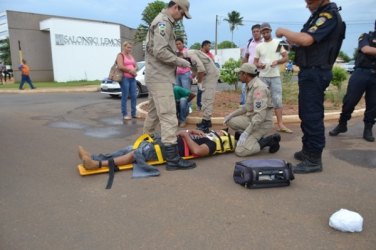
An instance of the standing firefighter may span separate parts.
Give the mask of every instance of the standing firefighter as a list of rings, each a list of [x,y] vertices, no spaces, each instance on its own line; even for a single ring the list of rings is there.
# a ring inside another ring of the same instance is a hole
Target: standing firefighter
[[[177,21],[181,20],[184,16],[190,20],[189,8],[190,6],[188,0],[175,0],[169,2],[167,8],[161,11],[152,22],[146,37],[146,53],[145,57],[146,63],[145,79],[149,92],[149,111],[144,124],[144,133],[149,134],[154,134],[157,127],[160,126],[161,130],[161,139],[165,147],[166,163],[166,170],[190,169],[196,166],[195,162],[183,160],[178,154],[176,133],[178,125],[178,121],[176,115],[176,109],[172,83],[176,82],[175,81],[176,66],[185,67],[190,67],[190,63],[182,58],[179,58],[176,54],[175,35],[173,29]]]
[[[207,133],[212,125],[211,119],[213,112],[215,96],[216,87],[218,82],[219,75],[219,71],[214,62],[207,54],[200,50],[188,50],[187,55],[190,59],[192,63],[192,70],[198,81],[198,85],[200,82],[205,89],[202,93],[202,108],[203,114],[202,121],[197,124],[197,128]]]

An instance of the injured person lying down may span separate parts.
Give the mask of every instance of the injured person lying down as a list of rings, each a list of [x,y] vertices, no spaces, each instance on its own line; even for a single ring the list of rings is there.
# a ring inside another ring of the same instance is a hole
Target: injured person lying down
[[[206,134],[200,130],[182,130],[177,132],[177,139],[179,154],[181,157],[188,158],[193,158],[207,156],[219,153],[234,151],[235,143],[234,137],[224,130],[220,130],[212,131]],[[157,160],[157,152],[154,145],[158,145],[161,149],[162,155],[163,158],[163,145],[159,138],[153,138],[153,142],[145,140],[140,143],[137,148],[130,146],[109,154],[103,154],[93,155],[91,154],[81,146],[79,146],[79,156],[82,161],[83,167],[88,170],[91,170],[109,166],[109,161],[113,159],[115,166],[120,166],[134,163],[136,161],[148,162]],[[168,170],[177,170],[180,168],[169,165],[165,167]]]
[[[81,146],[80,145],[78,151],[80,159],[82,160],[82,166],[87,170],[94,170],[109,166],[109,161],[113,162],[115,166],[120,166],[137,163],[144,165],[148,165],[148,162],[152,162],[158,160],[158,149],[160,149],[161,157],[164,159],[163,145],[159,138],[153,138],[153,140],[144,140],[136,146],[129,146],[112,153],[106,154],[99,154],[95,155],[90,153]],[[208,133],[193,129],[194,130],[181,130],[177,132],[177,139],[179,154],[183,158],[187,159],[207,156],[229,152],[233,152],[236,146],[235,137],[231,135],[225,130],[214,130]],[[261,139],[262,143],[260,141],[260,149],[267,147],[274,148],[277,149],[269,152],[273,153],[277,152],[279,148],[279,140],[275,142],[273,135]],[[166,170],[178,170],[179,168],[172,165],[167,165]]]

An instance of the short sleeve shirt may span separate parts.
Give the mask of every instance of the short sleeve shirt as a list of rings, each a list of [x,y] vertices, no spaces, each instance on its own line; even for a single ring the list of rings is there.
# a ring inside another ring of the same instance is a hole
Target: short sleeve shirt
[[[216,143],[208,138],[206,137],[194,137],[193,135],[192,140],[199,145],[205,144],[207,145],[209,149],[209,154],[207,155],[212,155],[215,153],[216,147]],[[185,144],[182,138],[179,136],[177,139],[178,147],[178,151],[180,156],[185,156]],[[192,155],[191,151],[190,153],[189,151],[189,155]]]
[[[316,42],[320,42],[324,39],[333,31],[337,24],[337,16],[328,11],[327,12],[325,7],[318,15],[309,22],[307,27],[303,28],[302,32],[305,32],[309,34],[313,37]]]
[[[274,40],[272,40],[268,42],[263,42],[257,45],[256,48],[255,58],[258,58],[260,63],[262,63],[266,64],[266,65],[265,69],[260,70],[260,77],[279,77],[280,75],[280,71],[278,66],[274,67],[270,66],[273,61],[280,59],[282,53],[286,52],[282,45],[280,51],[277,51],[278,46],[280,41],[272,39]]]
[[[191,91],[182,87],[178,86],[175,85],[173,89],[174,93],[175,100],[178,101],[182,98],[188,98],[191,93]]]

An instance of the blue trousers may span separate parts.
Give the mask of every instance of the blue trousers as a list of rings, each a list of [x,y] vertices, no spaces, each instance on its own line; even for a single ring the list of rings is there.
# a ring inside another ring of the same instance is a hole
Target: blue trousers
[[[22,89],[24,85],[25,82],[27,82],[32,90],[33,89],[36,87],[34,86],[29,75],[21,75],[21,81],[19,87],[19,89]]]
[[[339,121],[341,123],[345,123],[351,119],[351,115],[364,93],[365,93],[366,110],[365,111],[363,120],[365,124],[366,123],[375,124],[376,112],[376,73],[368,69],[357,68],[350,77],[348,86],[346,94],[343,99],[343,103],[342,110]]]
[[[299,116],[301,120],[301,127],[303,134],[302,140],[303,148],[306,152],[321,155],[325,145],[324,109],[324,93],[332,79],[332,73],[331,69],[326,69],[314,68],[306,69],[302,68],[299,73],[298,77],[299,91],[298,101],[299,107]]]
[[[127,108],[127,100],[129,95],[130,95],[131,101],[131,115],[132,117],[136,117],[136,105],[137,99],[136,92],[137,84],[135,78],[131,78],[123,77],[120,85],[122,94],[121,101],[121,111],[123,116],[127,116],[128,113]]]
[[[179,121],[180,122],[185,122],[187,117],[189,113],[189,103],[187,102],[187,98],[182,97],[179,101],[176,101],[176,105],[177,117]]]

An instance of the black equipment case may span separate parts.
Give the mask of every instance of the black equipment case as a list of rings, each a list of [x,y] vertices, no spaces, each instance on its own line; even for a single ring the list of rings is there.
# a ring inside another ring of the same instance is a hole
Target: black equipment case
[[[251,160],[245,160],[236,162],[234,171],[233,176],[235,182],[247,188],[262,188],[277,187],[286,186],[290,185],[290,181],[294,179],[291,163],[278,159],[253,159]]]

